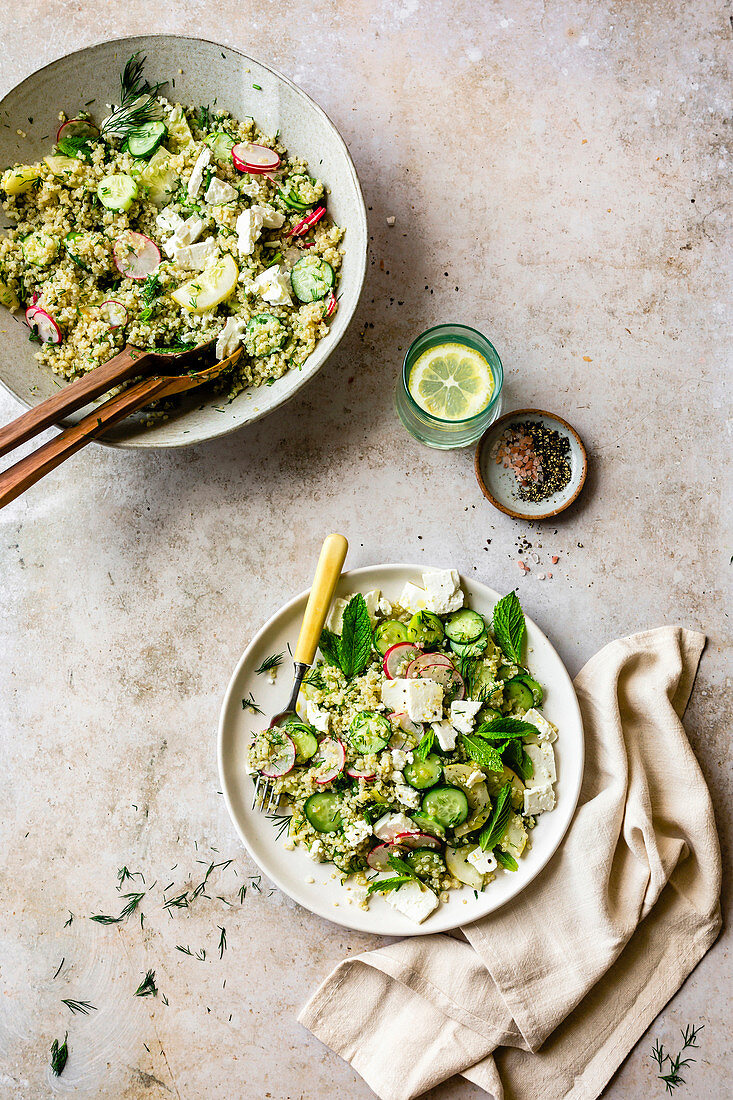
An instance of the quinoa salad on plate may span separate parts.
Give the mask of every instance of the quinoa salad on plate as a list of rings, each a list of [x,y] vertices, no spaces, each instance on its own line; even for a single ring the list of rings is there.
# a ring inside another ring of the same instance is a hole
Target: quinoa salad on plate
[[[107,105],[107,113],[82,111],[69,120],[62,111],[55,145],[39,163],[10,165],[0,176],[0,199],[14,226],[0,238],[0,304],[14,312],[23,308],[32,339],[41,345],[35,356],[59,376],[71,380],[108,360],[128,344],[177,352],[214,340],[218,360],[242,349],[234,367],[217,385],[233,396],[251,386],[270,384],[291,369],[299,369],[325,334],[335,310],[344,231],[329,219],[325,183],[311,176],[307,162],[288,152],[277,135],[263,134],[253,116],[238,120],[219,108],[172,103],[142,77],[144,60],[134,55],[121,76],[119,105]]]
[[[320,656],[305,678],[296,715],[254,735],[247,753],[251,777],[266,780],[280,800],[274,822],[287,849],[304,848],[316,863],[334,864],[357,903],[366,908],[375,893],[418,924],[463,885],[477,892],[489,889],[497,875],[516,873],[541,815],[554,809],[556,772],[553,745],[559,731],[541,712],[544,693],[523,659],[525,619],[515,592],[498,600],[490,622],[466,604],[457,570],[428,571],[406,584],[397,602],[389,602],[377,589],[335,600],[320,641]],[[282,655],[273,655],[271,678]]]

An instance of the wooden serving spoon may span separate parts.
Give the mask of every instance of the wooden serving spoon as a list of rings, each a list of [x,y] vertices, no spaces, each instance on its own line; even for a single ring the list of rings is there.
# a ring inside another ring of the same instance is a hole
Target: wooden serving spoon
[[[0,457],[33,437],[69,413],[82,407],[111,388],[134,377],[159,372],[152,377],[144,377],[90,412],[76,424],[67,428],[53,439],[0,474],[0,508],[15,499],[32,485],[114,424],[154,401],[182,393],[211,381],[233,366],[241,354],[240,348],[231,356],[203,370],[193,370],[213,341],[185,352],[173,354],[146,351],[128,345],[119,355],[86,374],[0,430]],[[173,365],[184,372],[174,375],[168,373]]]

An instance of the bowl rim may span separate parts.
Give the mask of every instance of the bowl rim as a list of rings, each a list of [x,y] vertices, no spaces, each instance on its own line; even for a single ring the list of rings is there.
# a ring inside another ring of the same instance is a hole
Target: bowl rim
[[[0,100],[0,110],[10,95],[21,90],[28,82],[72,57],[93,52],[103,46],[163,39],[202,43],[233,53],[242,61],[255,63],[291,89],[309,104],[312,109],[326,121],[345,158],[347,170],[358,200],[358,225],[363,235],[365,245],[354,284],[356,293],[352,312],[337,342],[309,372],[298,371],[292,388],[282,400],[272,407],[234,424],[222,424],[221,430],[192,439],[146,441],[144,428],[134,438],[109,440],[101,438],[91,441],[104,447],[128,450],[168,450],[191,447],[223,438],[251,425],[284,407],[318,374],[344,337],[358,308],[365,284],[369,248],[368,225],[365,200],[355,165],[345,141],[335,124],[325,110],[306,92],[287,76],[255,56],[244,52],[236,47],[206,37],[164,32],[105,38],[76,50],[69,51],[36,69],[6,91]],[[27,410],[38,406],[30,404],[0,375],[0,387]],[[74,421],[62,420],[55,425],[60,428],[68,427]],[[317,346],[312,355],[319,355]]]
[[[527,521],[543,520],[554,517],[568,508],[578,497],[584,486],[588,470],[588,458],[586,449],[580,436],[574,427],[559,415],[543,409],[524,408],[507,412],[493,422],[481,436],[476,446],[474,464],[476,477],[483,494],[498,510],[515,519]],[[578,484],[570,497],[556,508],[539,514],[531,514],[518,512],[507,507],[495,498],[485,481],[481,467],[481,458],[489,437],[498,427],[522,416],[540,416],[549,418],[562,426],[576,440],[582,457],[582,468]]]

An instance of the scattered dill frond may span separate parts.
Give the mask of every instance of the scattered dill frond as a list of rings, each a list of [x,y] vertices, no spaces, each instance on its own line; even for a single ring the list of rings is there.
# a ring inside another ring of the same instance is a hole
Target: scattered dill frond
[[[137,893],[131,893],[123,895],[126,902],[118,917],[101,914],[92,915],[90,919],[95,922],[104,925],[116,924],[123,921],[137,909],[146,892],[145,891]]]
[[[64,927],[68,927],[73,921],[74,917],[73,913],[69,910],[69,916],[68,920],[64,923]]]
[[[313,667],[305,678],[304,683],[312,687],[317,690],[326,690],[327,685],[322,673],[320,667]]]
[[[64,1069],[68,1058],[68,1045],[67,1043],[68,1035],[67,1031],[62,1043],[55,1039],[54,1040],[51,1047],[51,1060],[50,1064],[52,1072],[57,1076],[60,1076]]]
[[[276,835],[278,840],[282,839],[283,835],[287,835],[289,831],[292,820],[292,815],[286,815],[274,813],[266,815],[268,820],[272,822],[275,829]]]
[[[240,903],[243,903],[246,897],[247,885],[243,884],[240,888],[238,892],[239,899]]]
[[[169,909],[173,907],[180,908],[187,908],[189,904],[187,891],[175,897],[164,902],[164,908]]]
[[[148,970],[143,980],[140,984],[135,992],[134,996],[157,996],[158,990],[155,981],[155,970]]]
[[[142,872],[130,872],[126,866],[121,867],[117,872],[118,886],[118,890],[121,889],[125,882],[129,879],[131,880],[137,877],[139,877],[144,884],[144,877]]]
[[[278,668],[282,662],[284,655],[284,651],[277,654],[273,654],[263,659],[260,665],[254,672],[259,675]]]
[[[177,950],[184,954],[195,958],[200,961],[205,960],[206,956],[205,948],[202,948],[197,952],[192,951],[189,946],[180,945],[176,945],[176,950]]]
[[[219,942],[219,956],[222,960],[224,951],[227,946],[226,936],[226,932],[225,928],[221,926],[217,926],[220,930],[221,934]]]
[[[104,136],[125,137],[132,131],[149,122],[157,120],[162,116],[162,110],[155,97],[165,81],[151,85],[142,75],[146,57],[140,58],[137,53],[132,55],[126,64],[120,79],[120,104],[102,124],[99,132]]]
[[[53,981],[57,977],[61,970],[63,966],[65,961],[65,957],[62,957],[62,959],[56,971],[53,976]]]
[[[66,1005],[72,1013],[88,1014],[92,1011],[96,1011],[96,1006],[84,1001],[78,1001],[71,999],[62,999],[62,1003]]]
[[[695,1059],[682,1057],[686,1049],[698,1049],[697,1037],[705,1025],[696,1026],[688,1025],[681,1032],[683,1043],[681,1050],[674,1056],[664,1051],[664,1047],[657,1039],[651,1053],[651,1057],[659,1069],[658,1077],[665,1085],[666,1092],[671,1095],[680,1085],[686,1084],[686,1080],[682,1076],[680,1071],[695,1063]],[[669,1063],[667,1073],[663,1072],[666,1063]]]
[[[263,710],[255,702],[252,692],[251,691],[248,697],[242,699],[242,710],[249,710],[254,714],[264,714]]]

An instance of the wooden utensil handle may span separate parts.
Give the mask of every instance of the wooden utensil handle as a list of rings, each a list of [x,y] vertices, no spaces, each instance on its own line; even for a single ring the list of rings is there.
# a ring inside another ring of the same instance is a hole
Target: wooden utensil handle
[[[348,548],[348,543],[345,537],[339,534],[330,534],[324,541],[319,558],[293,660],[297,663],[312,664],[321,634],[341,572]]]
[[[22,459],[0,475],[0,508],[13,500],[97,436],[133,412],[147,405],[168,388],[170,380],[166,378],[154,377],[139,382],[123,391],[45,444],[36,451]]]
[[[64,387],[60,391],[0,429],[0,457],[60,420],[66,415],[84,406],[116,385],[144,372],[145,365],[150,358],[149,354],[142,353],[133,348],[126,347],[118,355]]]

